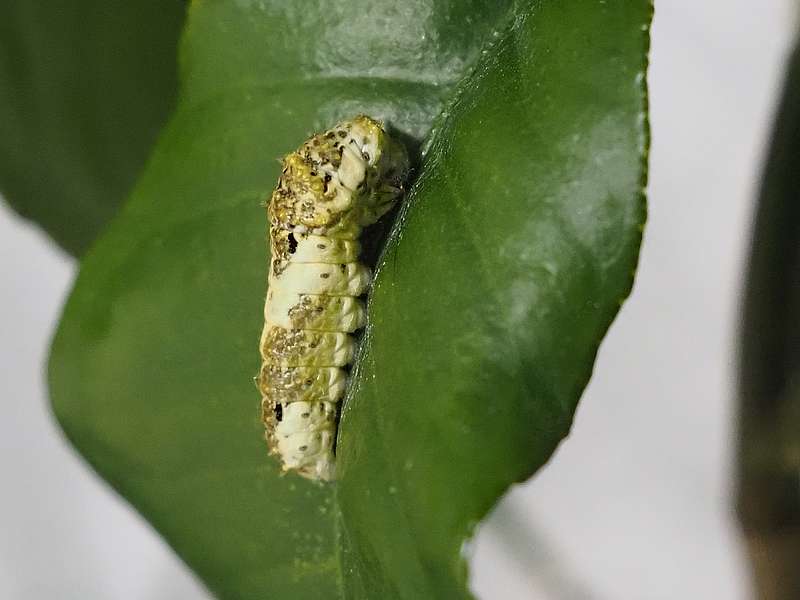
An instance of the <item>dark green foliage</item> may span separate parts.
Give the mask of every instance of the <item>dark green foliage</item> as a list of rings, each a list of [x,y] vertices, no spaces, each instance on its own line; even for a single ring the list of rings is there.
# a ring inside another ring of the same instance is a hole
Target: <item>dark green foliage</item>
[[[174,57],[186,5],[180,0],[5,0],[0,3],[0,193],[22,215],[39,223],[63,249],[80,256],[113,216],[132,187],[174,103],[177,90],[177,74]]]

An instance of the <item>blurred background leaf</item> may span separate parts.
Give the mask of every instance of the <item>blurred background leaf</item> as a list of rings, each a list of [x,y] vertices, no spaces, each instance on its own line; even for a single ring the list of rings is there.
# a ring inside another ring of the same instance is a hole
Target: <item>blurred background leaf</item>
[[[176,49],[186,6],[182,0],[82,0],[49,2],[41,0],[6,0],[0,4],[0,192],[16,211],[39,224],[60,245],[73,255],[81,255],[112,217],[130,191],[173,105],[177,91]]]
[[[68,436],[95,468],[149,519],[216,594],[225,598],[468,598],[463,547],[473,528],[508,486],[533,474],[567,432],[601,339],[632,284],[645,215],[644,195],[647,142],[645,76],[650,3],[644,0],[618,5],[559,2],[436,1],[291,4],[257,1],[193,3],[181,51],[182,98],[131,198],[84,260],[52,349],[49,375],[54,408]],[[405,203],[379,266],[367,332],[343,415],[339,447],[341,482],[324,487],[280,472],[263,445],[254,386],[268,256],[263,202],[276,182],[279,158],[311,133],[359,111],[387,120],[415,152],[419,178]]]

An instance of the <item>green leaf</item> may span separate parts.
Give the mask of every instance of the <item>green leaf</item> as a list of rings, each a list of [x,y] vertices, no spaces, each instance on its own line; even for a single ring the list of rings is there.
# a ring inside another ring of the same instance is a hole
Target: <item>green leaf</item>
[[[177,87],[175,60],[178,37],[186,8],[181,0],[74,0],[65,3],[41,0],[14,0],[0,4],[0,192],[16,211],[40,224],[62,248],[76,255],[83,253],[118,209],[134,183],[174,103]]]
[[[128,205],[85,259],[53,346],[49,376],[55,410],[67,434],[97,470],[144,514],[221,598],[468,598],[462,549],[473,528],[510,484],[532,475],[566,434],[598,345],[631,285],[645,214],[643,191],[647,141],[645,79],[650,2],[588,3],[576,0],[519,2],[373,1],[297,4],[198,0],[192,7],[182,50],[182,99]],[[276,158],[297,146],[312,131],[359,112],[390,120],[415,147],[427,136],[416,182],[400,214],[378,268],[367,329],[342,418],[338,451],[340,482],[322,486],[279,471],[261,439],[255,376],[267,264],[265,215],[259,206],[278,178]]]

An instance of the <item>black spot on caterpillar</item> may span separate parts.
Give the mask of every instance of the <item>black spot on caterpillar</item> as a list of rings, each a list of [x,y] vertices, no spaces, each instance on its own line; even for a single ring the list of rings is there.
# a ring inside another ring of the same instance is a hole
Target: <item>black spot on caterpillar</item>
[[[361,231],[389,211],[403,193],[403,184],[408,172],[408,157],[403,146],[388,136],[379,122],[361,115],[314,136],[283,159],[281,176],[268,204],[271,256],[268,293],[264,311],[265,323],[260,342],[262,365],[257,381],[262,397],[262,418],[270,451],[280,457],[284,470],[293,470],[310,479],[329,480],[334,477],[334,451],[339,403],[346,389],[349,367],[356,351],[352,333],[365,325],[366,315],[362,297],[371,281],[371,271],[359,261]]]

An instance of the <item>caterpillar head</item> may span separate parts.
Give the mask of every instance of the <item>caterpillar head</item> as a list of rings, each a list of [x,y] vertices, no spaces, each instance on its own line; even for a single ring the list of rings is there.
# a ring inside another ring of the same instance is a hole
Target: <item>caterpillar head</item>
[[[403,146],[388,136],[378,122],[361,114],[351,120],[341,122],[328,131],[313,136],[298,149],[285,157],[280,178],[269,205],[270,219],[273,227],[349,239],[357,238],[362,228],[374,223],[393,206],[403,193],[403,183],[408,174],[408,157]]]

